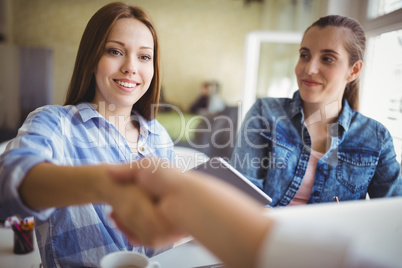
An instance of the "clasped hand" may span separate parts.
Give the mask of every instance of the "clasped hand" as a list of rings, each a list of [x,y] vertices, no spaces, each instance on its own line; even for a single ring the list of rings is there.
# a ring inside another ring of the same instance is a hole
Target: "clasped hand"
[[[111,192],[114,195],[109,202],[113,209],[111,215],[116,225],[127,237],[131,243],[152,247],[164,246],[173,243],[186,235],[182,232],[169,219],[169,208],[174,200],[174,190],[175,184],[180,183],[173,178],[174,174],[179,175],[179,171],[172,169],[168,172],[165,168],[158,168],[151,158],[147,158],[133,164],[110,166],[108,172],[115,186]]]

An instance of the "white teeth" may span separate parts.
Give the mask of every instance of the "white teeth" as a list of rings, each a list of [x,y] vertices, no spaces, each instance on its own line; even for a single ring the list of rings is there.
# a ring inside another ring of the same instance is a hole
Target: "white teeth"
[[[132,88],[136,86],[136,84],[124,82],[117,80],[116,82],[120,85],[128,88]]]

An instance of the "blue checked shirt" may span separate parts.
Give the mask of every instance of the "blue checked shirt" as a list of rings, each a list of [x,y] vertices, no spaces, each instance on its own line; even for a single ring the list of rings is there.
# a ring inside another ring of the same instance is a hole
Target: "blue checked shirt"
[[[42,162],[48,162],[58,165],[64,165],[73,166],[106,163],[126,163],[147,156],[155,156],[173,163],[174,158],[172,141],[166,131],[156,120],[148,121],[134,112],[132,120],[138,120],[140,127],[140,135],[138,144],[139,155],[135,156],[131,151],[124,137],[88,103],[82,103],[76,106],[63,106],[51,105],[40,108],[31,113],[20,129],[17,137],[8,144],[6,152],[0,157],[0,217],[4,218],[11,215],[17,215],[23,217],[31,215],[35,217],[35,230],[42,261],[44,267],[98,267],[101,257],[108,253],[117,251],[134,250],[152,256],[156,254],[156,250],[131,246],[123,235],[108,217],[111,210],[110,206],[105,204],[93,204],[40,211],[33,211],[24,205],[17,192],[18,187],[29,170],[35,165]]]

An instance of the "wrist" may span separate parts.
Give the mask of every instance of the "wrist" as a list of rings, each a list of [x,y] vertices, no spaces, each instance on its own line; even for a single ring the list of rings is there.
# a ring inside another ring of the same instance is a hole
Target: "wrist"
[[[113,199],[114,185],[113,180],[108,174],[108,169],[109,165],[104,164],[102,165],[91,166],[92,171],[88,175],[89,180],[88,191],[91,195],[90,199],[92,203],[107,203],[109,204],[113,202],[112,197]]]

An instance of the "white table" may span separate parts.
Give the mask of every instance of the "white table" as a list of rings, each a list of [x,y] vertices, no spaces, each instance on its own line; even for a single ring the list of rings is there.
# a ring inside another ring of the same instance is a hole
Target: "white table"
[[[10,229],[0,228],[0,267],[15,268],[40,268],[41,260],[36,240],[34,235],[34,251],[26,254],[13,254],[13,246],[14,240],[13,231]]]
[[[187,242],[155,256],[150,259],[160,262],[162,268],[167,268],[171,267],[178,268],[184,268],[205,267],[215,268],[222,267],[221,262],[213,255],[206,249],[195,240],[191,240]]]
[[[385,266],[402,268],[402,197],[395,197],[391,198],[386,198],[343,202],[339,203],[331,203],[274,209],[272,217],[279,220],[296,221],[303,222],[299,224],[308,224],[313,222],[319,226],[323,226],[352,235],[353,241],[353,246],[348,250],[358,255],[362,254],[371,256],[380,263],[384,263],[389,266]]]
[[[302,222],[301,224],[318,223],[318,226],[332,226],[334,229],[344,231],[353,234],[354,244],[352,250],[357,253],[361,252],[373,256],[378,260],[389,264],[389,267],[402,267],[402,197],[391,198],[344,202],[339,204],[334,203],[276,208],[266,213],[279,220],[287,220],[291,221]],[[177,247],[171,249],[152,258],[160,263],[162,268],[169,267],[183,268],[200,267],[210,265],[210,267],[221,267],[214,265],[220,263],[211,253],[195,241],[190,241]]]
[[[368,253],[380,260],[385,260],[389,261],[391,267],[402,267],[402,197],[397,198],[377,199],[372,199],[369,201],[354,201],[337,204],[333,203],[281,208],[274,209],[267,213],[274,218],[295,221],[303,219],[303,222],[317,222],[324,225],[331,225],[340,230],[354,234],[355,244],[354,250]],[[187,242],[151,258],[159,262],[163,268],[188,268],[208,266],[213,267],[219,267],[220,261],[215,257],[206,249],[195,241],[191,240]],[[0,266],[9,268],[32,267],[38,268],[41,262],[37,244],[35,239],[34,251],[24,255],[17,255],[13,253],[13,231],[9,229],[0,228]]]

